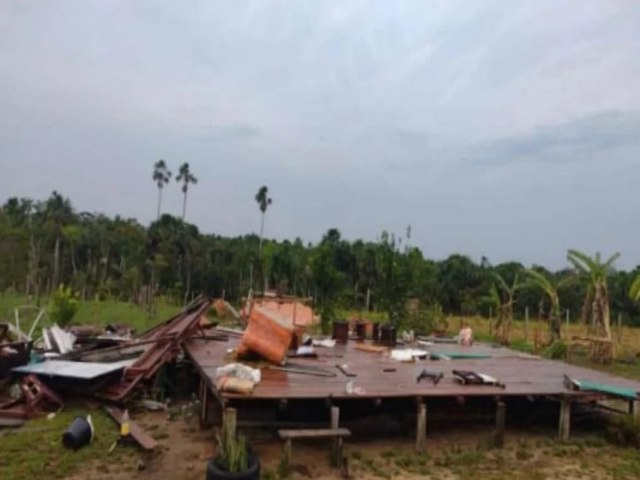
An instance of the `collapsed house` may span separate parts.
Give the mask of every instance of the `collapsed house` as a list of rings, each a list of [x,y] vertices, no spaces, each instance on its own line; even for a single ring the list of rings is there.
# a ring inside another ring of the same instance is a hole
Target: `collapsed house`
[[[252,302],[233,318],[244,319],[243,328],[230,328],[209,323],[206,316],[211,307],[230,311],[225,304],[201,297],[173,317],[138,335],[114,327],[108,332],[83,327],[66,330],[49,327],[43,331],[44,352],[34,360],[32,340],[0,343],[0,365],[5,377],[19,381],[19,395],[0,401],[0,423],[17,425],[40,412],[61,408],[67,395],[86,395],[107,405],[112,416],[121,422],[125,405],[136,399],[151,397],[165,367],[181,363],[199,384],[185,383],[185,390],[193,389],[200,401],[202,425],[222,424],[231,413],[240,428],[245,425],[276,427],[290,451],[292,438],[319,436],[341,440],[351,432],[344,427],[351,419],[381,412],[415,419],[416,449],[425,449],[428,408],[479,402],[494,408],[497,444],[504,433],[506,404],[533,406],[551,400],[558,405],[560,437],[568,438],[572,405],[596,405],[599,400],[614,398],[627,400],[630,412],[638,413],[640,383],[492,345],[461,346],[453,339],[401,335],[397,341],[394,330],[365,322],[335,322],[332,336],[315,336],[292,316],[292,309],[282,309],[283,302],[268,300]],[[137,428],[140,445],[153,449],[155,442]]]

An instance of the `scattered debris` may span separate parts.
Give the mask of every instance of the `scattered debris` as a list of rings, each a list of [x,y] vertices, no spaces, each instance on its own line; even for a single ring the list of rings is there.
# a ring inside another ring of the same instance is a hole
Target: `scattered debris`
[[[123,423],[128,423],[130,436],[145,450],[154,450],[157,446],[157,442],[140,427],[135,422],[129,421],[125,422],[124,413],[123,411],[115,407],[104,406],[104,409],[121,427]]]
[[[451,370],[454,376],[461,384],[466,385],[480,385],[495,386],[503,389],[507,387],[502,383],[495,378],[487,374],[470,371],[456,370]]]
[[[292,339],[293,333],[293,325],[289,319],[275,312],[255,305],[251,311],[249,322],[237,350],[238,356],[242,357],[252,352],[273,363],[278,364],[282,364],[286,357],[286,354]]]
[[[416,383],[420,383],[422,379],[427,379],[431,380],[434,385],[437,385],[444,376],[444,372],[430,372],[423,368],[417,377]]]

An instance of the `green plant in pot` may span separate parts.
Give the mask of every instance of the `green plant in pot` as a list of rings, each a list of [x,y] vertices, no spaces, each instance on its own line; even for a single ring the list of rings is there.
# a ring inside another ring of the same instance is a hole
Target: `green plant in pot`
[[[260,477],[260,464],[256,455],[249,451],[245,437],[233,433],[224,432],[222,437],[217,436],[218,446],[217,456],[210,460],[207,466],[207,480],[258,480]]]

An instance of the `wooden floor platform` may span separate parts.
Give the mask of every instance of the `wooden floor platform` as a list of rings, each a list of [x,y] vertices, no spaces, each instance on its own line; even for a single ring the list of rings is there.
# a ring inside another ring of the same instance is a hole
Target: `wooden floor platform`
[[[495,348],[489,345],[476,345],[469,347],[447,344],[437,344],[424,348],[433,353],[447,354],[458,353],[487,355],[488,358],[445,360],[423,360],[412,363],[402,363],[390,359],[388,354],[364,352],[355,348],[355,341],[332,348],[317,347],[318,359],[291,359],[294,364],[320,368],[336,375],[327,377],[280,371],[265,366],[262,370],[262,380],[250,396],[230,393],[217,393],[215,385],[215,373],[217,368],[234,360],[230,354],[240,340],[240,336],[230,335],[228,340],[208,340],[195,338],[186,343],[186,351],[193,361],[204,383],[222,401],[237,399],[267,399],[280,400],[311,399],[408,398],[487,396],[494,397],[525,396],[539,397],[558,396],[576,399],[593,395],[588,392],[571,391],[564,386],[562,375],[566,374],[577,380],[597,382],[617,387],[628,388],[640,393],[640,383],[597,371],[525,354],[501,347]],[[455,369],[475,371],[493,376],[505,385],[504,389],[492,386],[468,386],[457,383],[450,372]],[[436,386],[426,379],[417,384],[416,379],[423,369],[433,372],[444,372],[444,377]],[[345,387],[348,380],[352,380],[359,394],[347,394]],[[347,365],[347,371],[357,376],[348,378],[335,365]]]

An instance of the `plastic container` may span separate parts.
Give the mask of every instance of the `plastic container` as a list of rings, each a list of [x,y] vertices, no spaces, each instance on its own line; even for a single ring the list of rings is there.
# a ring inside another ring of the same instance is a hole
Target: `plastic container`
[[[64,446],[73,450],[77,450],[90,443],[93,437],[93,427],[90,421],[90,417],[76,417],[64,433],[62,440]]]

